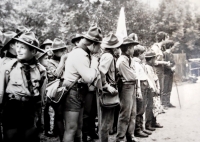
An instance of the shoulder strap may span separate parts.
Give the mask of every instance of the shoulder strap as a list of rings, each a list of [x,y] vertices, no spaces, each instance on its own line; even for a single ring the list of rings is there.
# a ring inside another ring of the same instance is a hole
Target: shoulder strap
[[[10,74],[10,73],[14,67],[15,67],[17,63],[17,59],[15,60],[13,60],[9,62],[9,66],[6,70],[7,73],[5,75],[5,83],[7,84],[9,80]],[[8,64],[7,63],[7,65],[8,65]]]

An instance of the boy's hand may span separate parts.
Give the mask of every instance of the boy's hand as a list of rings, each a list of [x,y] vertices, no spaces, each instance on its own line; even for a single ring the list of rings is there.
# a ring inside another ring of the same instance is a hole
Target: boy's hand
[[[107,88],[107,91],[111,93],[113,95],[117,95],[118,93],[118,91],[113,87],[109,85]]]

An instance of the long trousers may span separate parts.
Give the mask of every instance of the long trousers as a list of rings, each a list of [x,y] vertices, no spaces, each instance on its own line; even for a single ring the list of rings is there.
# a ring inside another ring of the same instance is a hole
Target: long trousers
[[[109,132],[111,128],[113,123],[114,117],[115,108],[108,108],[100,106],[99,121],[100,122],[99,126],[99,130],[100,142],[109,142]]]
[[[164,91],[163,96],[163,101],[164,105],[168,105],[170,102],[170,98],[172,89],[173,79],[173,74],[171,73],[167,73],[169,74],[165,74],[164,77],[164,89],[163,93]]]
[[[136,115],[136,98],[135,89],[135,85],[131,84],[123,84],[122,87],[122,89],[119,96],[120,96],[120,111],[119,115],[118,124],[117,130],[118,130],[116,138],[118,140],[122,140],[126,137],[134,136],[135,125]]]
[[[95,119],[97,116],[97,108],[96,95],[96,91],[89,91],[85,97],[84,111],[83,114],[83,127],[82,129],[83,135],[87,135],[90,134],[95,133]]]
[[[150,127],[156,124],[157,122],[157,120],[155,116],[154,118],[153,111],[153,97],[154,93],[149,90],[148,93],[147,98],[148,102],[147,100],[146,115],[146,117],[145,115],[146,119],[145,127]]]
[[[13,100],[15,99],[6,101],[5,105],[3,109],[2,118],[3,132],[4,138],[4,142],[40,142],[39,133],[39,131],[36,125],[38,119],[37,114],[39,106],[40,108],[41,106],[34,101],[30,100],[25,102],[23,101]]]
[[[144,129],[143,126],[143,114],[145,113],[147,105],[147,97],[149,90],[148,82],[141,82],[141,87],[142,97],[144,98],[140,99],[136,99],[137,101],[137,112],[136,121],[136,125],[135,129],[137,129],[134,131],[142,131]]]
[[[164,91],[163,93],[164,89],[164,68],[161,66],[157,66],[159,67],[154,67],[159,80],[160,88],[160,94],[162,106],[163,104],[164,106],[163,101],[164,101],[163,98]]]

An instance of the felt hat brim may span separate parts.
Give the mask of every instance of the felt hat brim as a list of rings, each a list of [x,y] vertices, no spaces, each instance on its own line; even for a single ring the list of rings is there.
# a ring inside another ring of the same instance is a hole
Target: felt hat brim
[[[91,40],[95,42],[101,43],[101,41],[98,41],[100,40],[87,34],[86,34],[82,36],[85,38]]]
[[[157,56],[155,55],[149,55],[145,56],[145,58],[152,58]]]
[[[7,47],[7,44],[8,46],[10,42],[16,39],[14,38],[17,37],[21,34],[19,33],[17,33],[14,37],[9,40],[6,44],[2,46],[1,52],[5,51]]]
[[[121,46],[123,42],[123,39],[122,38],[118,38],[118,43],[117,43],[113,45],[109,45],[105,43],[103,43],[102,41],[101,46],[103,49],[110,48],[117,48]]]
[[[66,50],[67,46],[63,46],[65,47],[53,48],[51,48],[52,51],[61,50],[59,49],[64,49],[65,48]]]
[[[81,35],[73,38],[72,37],[71,43],[75,44],[76,41],[81,39],[82,38],[84,37]]]
[[[45,43],[41,45],[40,48],[43,49],[44,49],[44,46],[47,45],[52,45],[52,43]]]
[[[122,44],[124,45],[133,44],[134,45],[138,45],[140,43],[136,41],[132,41],[134,42],[127,42],[126,44],[126,42]]]
[[[40,48],[33,45],[27,42],[25,42],[25,41],[18,38],[14,38],[15,40],[25,44],[36,49],[38,51],[44,53],[45,51],[41,49]]]

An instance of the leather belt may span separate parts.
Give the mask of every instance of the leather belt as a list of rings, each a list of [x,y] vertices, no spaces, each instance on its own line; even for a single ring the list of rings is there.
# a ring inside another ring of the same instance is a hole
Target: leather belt
[[[25,102],[30,100],[32,97],[24,96],[22,96],[14,94],[8,94],[9,100],[16,100]]]

